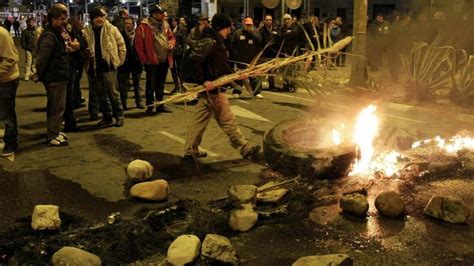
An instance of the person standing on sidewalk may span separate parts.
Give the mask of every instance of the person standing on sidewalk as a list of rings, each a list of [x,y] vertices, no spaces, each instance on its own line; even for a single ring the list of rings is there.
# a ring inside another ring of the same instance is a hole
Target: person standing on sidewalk
[[[38,41],[37,68],[37,73],[32,77],[36,81],[41,81],[45,86],[47,93],[47,140],[51,146],[68,146],[68,141],[67,137],[61,130],[61,125],[65,108],[66,92],[66,88],[70,75],[70,64],[68,55],[68,51],[72,51],[72,47],[63,40],[62,33],[66,27],[67,15],[67,8],[61,4],[54,4],[48,11],[48,18],[49,24],[45,27],[40,36]]]
[[[19,59],[18,52],[16,48],[12,37],[8,31],[4,28],[0,26],[0,120],[5,123],[5,133],[3,137],[3,140],[5,144],[2,154],[3,157],[14,155],[17,149],[18,133],[17,116],[16,118],[15,103],[16,93],[19,82],[19,70],[18,65]]]
[[[84,29],[84,37],[88,45],[89,57],[89,64],[86,64],[86,70],[92,81],[92,90],[98,94],[100,102],[100,109],[103,116],[102,120],[98,124],[98,126],[107,126],[113,123],[112,117],[116,118],[115,126],[120,127],[124,125],[124,113],[119,91],[117,87],[117,69],[124,63],[126,55],[126,48],[124,40],[118,29],[105,19],[107,14],[104,7],[96,7],[89,14],[91,22],[88,27]]]
[[[35,60],[36,62],[35,53],[36,48],[35,29],[35,22],[33,18],[28,18],[26,24],[27,22],[27,28],[22,31],[21,38],[21,46],[25,51],[25,66],[24,81],[28,81],[35,72]]]
[[[146,76],[146,102],[147,108],[146,115],[153,115],[153,108],[155,101],[159,102],[163,100],[164,96],[164,87],[169,67],[173,67],[173,51],[175,44],[175,39],[166,20],[166,10],[157,4],[152,4],[149,8],[150,16],[144,19],[136,29],[135,40],[135,48],[142,64],[145,66]],[[157,113],[172,113],[165,105],[161,104],[155,108]]]
[[[195,80],[203,84],[207,91],[198,94],[199,101],[190,125],[185,145],[185,151],[184,160],[191,160],[206,157],[207,153],[198,150],[205,130],[212,116],[216,119],[217,123],[229,138],[233,147],[238,150],[243,157],[255,160],[259,158],[261,147],[257,146],[251,147],[248,141],[241,133],[235,117],[230,108],[229,102],[225,94],[225,89],[220,87],[215,87],[212,81],[224,75],[232,73],[232,70],[228,64],[228,52],[225,43],[225,41],[231,32],[232,23],[229,17],[221,13],[216,13],[212,19],[212,28],[205,28],[202,37],[190,53],[189,59],[195,68],[194,74]]]

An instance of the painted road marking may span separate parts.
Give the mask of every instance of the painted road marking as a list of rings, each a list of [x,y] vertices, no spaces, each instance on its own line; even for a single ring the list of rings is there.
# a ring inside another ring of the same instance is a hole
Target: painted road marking
[[[270,122],[272,121],[268,119],[252,112],[242,107],[237,105],[232,105],[231,108],[232,112],[237,116],[266,122]]]
[[[157,132],[163,135],[180,143],[185,144],[185,140],[179,137],[165,131],[159,131]],[[204,148],[200,147],[200,149],[204,151],[210,156],[215,157],[219,156],[218,154]]]
[[[251,104],[249,102],[242,100],[238,100],[236,101],[240,102],[247,104]]]
[[[265,92],[268,94],[272,94],[284,97],[289,98],[300,100],[312,103],[316,103],[316,101],[311,99],[303,98],[295,96],[282,94],[281,93],[271,92]],[[406,121],[417,123],[423,123],[421,124],[427,123],[424,121],[413,119],[397,116],[396,115],[384,114],[384,116]],[[333,103],[321,102],[319,103],[321,104],[335,107],[339,108],[348,109],[352,108],[350,106],[334,104]]]

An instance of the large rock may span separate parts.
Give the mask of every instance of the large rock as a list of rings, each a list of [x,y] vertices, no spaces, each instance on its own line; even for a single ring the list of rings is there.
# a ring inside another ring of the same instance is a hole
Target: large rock
[[[55,205],[36,205],[33,210],[32,219],[31,225],[34,230],[56,230],[60,228],[61,224],[61,220],[59,214],[59,207]]]
[[[127,173],[130,178],[131,179],[136,182],[141,182],[150,179],[153,173],[153,167],[149,162],[142,160],[137,159],[129,163],[128,167],[127,168]]]
[[[207,234],[202,244],[201,257],[205,260],[211,263],[224,263],[228,264],[237,265],[238,263],[235,250],[231,243],[229,239],[223,236],[214,234]]]
[[[470,215],[470,210],[468,206],[460,199],[454,197],[444,196],[433,196],[427,205],[424,210],[424,214],[439,219],[452,223],[465,223]]]
[[[173,265],[184,265],[193,262],[199,255],[200,250],[201,246],[201,241],[197,236],[193,235],[181,235],[175,239],[169,247],[167,253],[167,262]]]
[[[365,196],[361,194],[357,193],[356,193],[345,195],[341,198],[340,202],[340,206],[342,210],[346,213],[359,217],[365,217],[369,208],[369,205],[367,200]]]
[[[228,190],[228,195],[234,204],[234,205],[239,206],[242,204],[253,203],[257,202],[256,201],[257,187],[253,185],[234,185],[236,186],[231,186]]]
[[[169,189],[167,180],[162,179],[152,181],[144,182],[136,184],[131,188],[130,193],[131,196],[147,200],[158,201],[166,199],[168,195]]]
[[[70,266],[81,266],[85,265],[92,266],[98,266],[102,264],[100,257],[86,251],[73,247],[64,247],[53,254],[52,259],[52,264],[55,266],[61,266],[65,265]]]
[[[250,230],[257,222],[258,220],[258,212],[257,212],[252,204],[243,204],[240,208],[232,210],[230,215],[228,225],[235,231],[240,231],[242,232]]]
[[[310,256],[302,257],[292,264],[292,266],[352,266],[353,262],[351,258],[347,255],[343,254],[328,254],[330,255]]]
[[[403,215],[406,211],[406,206],[403,200],[400,195],[393,191],[386,191],[379,194],[375,200],[375,206],[379,213],[385,216],[390,217],[398,217]]]

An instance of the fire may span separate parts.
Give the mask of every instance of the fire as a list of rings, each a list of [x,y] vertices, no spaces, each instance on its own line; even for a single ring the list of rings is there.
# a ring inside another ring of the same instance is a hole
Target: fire
[[[459,135],[455,135],[447,141],[439,136],[437,136],[431,139],[421,140],[423,141],[417,141],[412,144],[412,148],[415,148],[432,143],[435,143],[436,147],[448,153],[452,154],[457,152],[463,149],[474,149],[474,138],[466,136]]]
[[[353,137],[353,142],[357,145],[359,149],[359,153],[360,157],[355,163],[351,174],[370,174],[370,164],[374,155],[374,149],[373,144],[375,139],[378,135],[379,129],[379,120],[375,114],[377,107],[374,105],[370,105],[362,110],[358,116],[356,122],[355,129]]]
[[[336,129],[332,129],[332,138],[333,142],[336,146],[342,143],[342,138],[340,134]]]

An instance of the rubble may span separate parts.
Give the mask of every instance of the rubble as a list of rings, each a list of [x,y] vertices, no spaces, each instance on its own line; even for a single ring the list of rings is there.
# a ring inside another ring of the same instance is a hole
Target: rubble
[[[430,200],[426,206],[424,210],[424,214],[439,219],[452,223],[465,223],[470,215],[470,211],[468,206],[461,199],[453,197],[447,196],[438,196],[434,195]]]
[[[149,180],[153,173],[153,167],[149,162],[142,160],[138,159],[129,163],[128,167],[127,168],[127,173],[131,180],[137,182],[141,182],[147,180]]]
[[[369,208],[369,205],[367,200],[365,196],[361,194],[357,193],[352,193],[354,194],[348,194],[343,196],[340,200],[340,206],[342,210],[346,213],[359,217],[365,217]]]
[[[255,209],[255,207],[251,204],[243,204],[240,208],[232,210],[229,219],[228,223],[232,230],[236,231],[240,231],[242,232],[250,230],[257,222],[258,220],[258,213]]]
[[[60,228],[61,224],[61,220],[59,214],[59,207],[55,205],[36,205],[33,211],[31,225],[34,230],[56,230]]]
[[[235,206],[239,206],[242,204],[255,204],[256,201],[257,187],[253,185],[234,185],[236,186],[231,186],[228,190],[228,195],[234,204]]]
[[[139,183],[134,185],[130,190],[130,196],[147,200],[158,201],[164,200],[168,197],[169,189],[168,182],[163,179],[157,179],[157,180]]]
[[[284,188],[276,188],[269,190],[265,190],[277,184],[277,182],[273,181],[271,181],[259,187],[256,195],[257,201],[262,202],[274,203],[279,201],[288,191],[288,189]],[[258,192],[258,191],[262,191],[263,192]]]
[[[181,235],[174,240],[169,247],[167,253],[167,262],[173,265],[184,265],[192,262],[197,259],[199,255],[201,246],[201,241],[197,236],[193,235]]]
[[[379,194],[375,200],[375,206],[378,212],[384,216],[391,217],[398,217],[402,216],[406,212],[406,208],[405,204],[403,200],[399,194],[393,191],[386,191]]]
[[[326,255],[308,256],[299,258],[297,261],[292,264],[292,266],[330,266],[328,265],[335,266],[349,266],[353,265],[353,261],[352,260],[348,255],[344,254],[328,254],[330,255]]]
[[[236,265],[238,264],[238,260],[236,256],[236,252],[229,239],[223,236],[214,234],[207,234],[202,244],[201,254],[201,258],[206,261],[210,263],[218,263]]]
[[[52,264],[55,266],[65,265],[70,266],[80,266],[84,265],[93,266],[97,266],[102,265],[101,258],[93,254],[75,247],[64,247],[53,254],[52,258]]]

